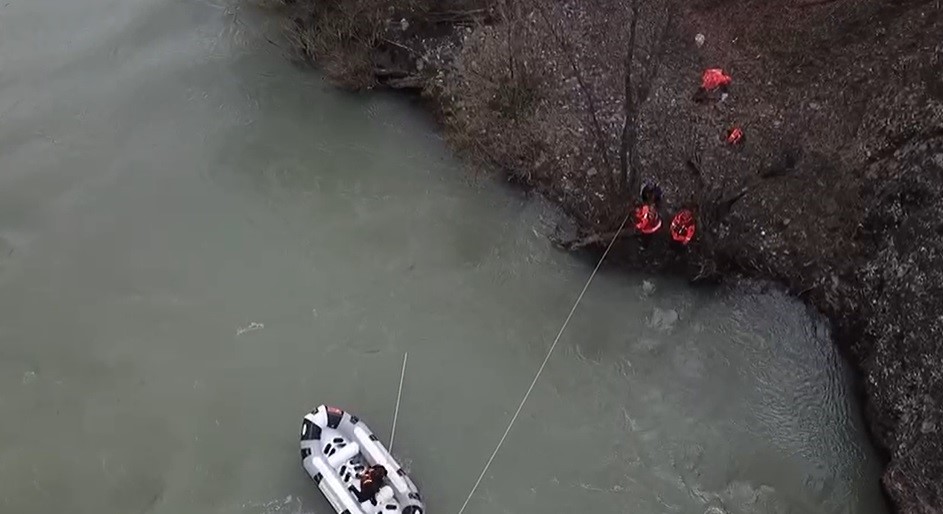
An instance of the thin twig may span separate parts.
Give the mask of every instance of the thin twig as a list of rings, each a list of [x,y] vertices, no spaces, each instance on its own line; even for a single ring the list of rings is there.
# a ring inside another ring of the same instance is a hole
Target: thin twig
[[[389,39],[382,36],[381,41],[403,49],[409,52],[414,55],[420,55],[416,51],[402,44]]]

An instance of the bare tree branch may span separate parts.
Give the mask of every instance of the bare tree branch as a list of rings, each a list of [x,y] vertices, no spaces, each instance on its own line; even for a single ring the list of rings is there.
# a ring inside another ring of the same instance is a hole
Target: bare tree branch
[[[586,98],[589,112],[595,133],[596,145],[606,167],[607,186],[615,194],[615,184],[612,175],[612,168],[608,158],[608,154],[605,136],[598,118],[598,112],[593,94],[584,81],[583,75],[574,57],[575,53],[551,22],[539,0],[534,3],[535,9],[547,25],[553,38],[561,48],[567,60],[575,75],[579,88]]]
[[[625,195],[629,174],[629,153],[636,154],[634,133],[636,129],[637,115],[636,103],[632,88],[632,81],[637,29],[639,17],[639,0],[632,0],[632,19],[630,23],[625,63],[624,78],[624,118],[620,141],[620,156],[621,178],[620,189]]]
[[[676,1],[669,0],[666,8],[665,21],[659,30],[653,30],[652,38],[641,74],[633,82],[633,76],[635,65],[638,26],[642,0],[633,0],[631,11],[632,18],[629,27],[629,34],[627,38],[624,84],[624,120],[620,139],[621,189],[623,195],[637,189],[641,164],[638,149],[638,126],[641,106],[648,100],[658,69],[658,65],[664,50],[667,34],[675,13]]]
[[[658,32],[653,34],[652,47],[647,57],[646,62],[644,79],[639,83],[638,98],[639,105],[647,101],[651,91],[651,87],[657,76],[658,68],[661,58],[665,51],[668,32],[674,19],[679,4],[673,0],[669,0],[665,8],[665,20]]]
[[[554,244],[563,249],[571,251],[582,249],[591,246],[604,246],[618,236],[618,240],[634,235],[630,230],[624,230],[620,232],[613,231],[592,234],[579,238],[565,241],[559,240],[554,241]]]

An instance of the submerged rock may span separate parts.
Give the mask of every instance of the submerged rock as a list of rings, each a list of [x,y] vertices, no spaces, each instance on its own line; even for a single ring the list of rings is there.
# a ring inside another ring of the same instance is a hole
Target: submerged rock
[[[644,280],[642,283],[642,290],[644,294],[649,295],[653,294],[656,288],[655,283],[650,280]]]
[[[678,312],[673,309],[661,309],[656,307],[653,311],[650,320],[650,326],[658,330],[665,331],[669,331],[673,329],[679,318]]]

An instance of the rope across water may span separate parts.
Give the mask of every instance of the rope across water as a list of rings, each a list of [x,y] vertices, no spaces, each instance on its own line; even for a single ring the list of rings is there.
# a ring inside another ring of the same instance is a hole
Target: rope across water
[[[396,401],[391,431],[390,442],[388,451],[392,453],[393,444],[395,437],[395,432],[401,399],[408,355],[408,352],[404,353],[404,357],[401,374]]]
[[[630,214],[627,214],[590,275],[564,321],[558,333],[536,373],[532,381],[494,450],[485,465],[457,514],[463,514],[466,508],[507,437],[535,386],[572,317],[597,273],[628,221]]]

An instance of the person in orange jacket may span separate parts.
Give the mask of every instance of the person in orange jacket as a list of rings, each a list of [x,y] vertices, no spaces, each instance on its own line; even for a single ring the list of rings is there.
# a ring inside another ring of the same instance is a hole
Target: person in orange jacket
[[[383,465],[375,465],[367,468],[360,477],[360,488],[358,500],[361,502],[373,499],[382,487],[384,478],[387,476],[387,471]]]
[[[640,193],[640,197],[641,203],[635,208],[635,227],[640,233],[648,235],[656,232],[662,227],[662,222],[659,213],[659,209],[661,205],[662,192],[657,183],[651,182],[646,182],[642,187]]]
[[[635,208],[635,227],[640,233],[648,235],[656,232],[662,227],[662,222],[654,205],[647,204],[643,204]]]
[[[696,223],[694,213],[691,209],[685,208],[676,213],[672,221],[670,227],[671,236],[673,241],[682,245],[687,245],[694,238],[696,231]]]

